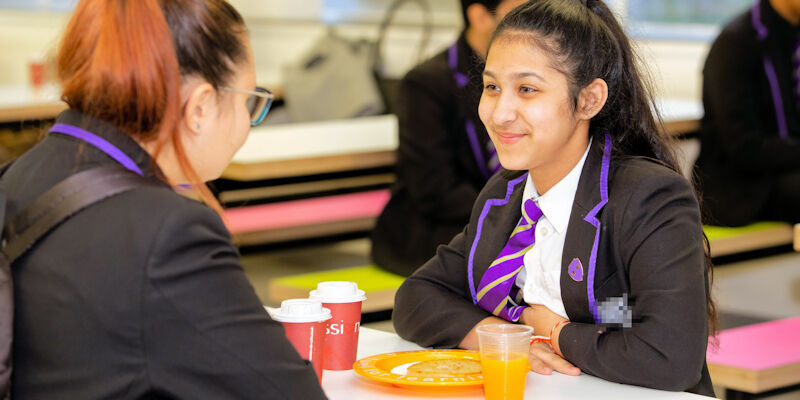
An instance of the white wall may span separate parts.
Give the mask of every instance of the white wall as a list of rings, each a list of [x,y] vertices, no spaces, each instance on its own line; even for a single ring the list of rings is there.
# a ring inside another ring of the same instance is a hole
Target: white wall
[[[337,15],[323,15],[322,6],[325,0],[231,0],[247,18],[255,55],[259,82],[268,85],[279,84],[282,66],[293,61],[309,50],[316,40],[326,33],[327,25],[320,21],[338,19]],[[0,12],[0,84],[24,83],[27,79],[27,59],[38,53],[54,53],[68,16],[63,14],[4,11]],[[660,96],[700,98],[700,72],[709,44],[704,42],[639,41],[638,45],[640,53],[652,71]],[[385,54],[384,75],[400,76],[414,64],[414,56],[421,29],[418,24],[420,15],[416,8],[408,5],[397,18],[398,25],[389,31]],[[436,28],[426,52],[431,55],[441,50],[458,36],[460,17],[455,6],[434,2],[433,15]],[[336,28],[343,36],[373,38],[378,34],[375,21],[380,20],[379,6],[386,0],[360,0],[363,4],[374,5],[358,18],[350,18]]]

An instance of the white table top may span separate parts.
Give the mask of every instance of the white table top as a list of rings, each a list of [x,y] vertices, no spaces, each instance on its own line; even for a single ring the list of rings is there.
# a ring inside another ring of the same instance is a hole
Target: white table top
[[[235,162],[254,162],[278,160],[288,158],[309,157],[379,150],[395,150],[397,146],[397,120],[395,116],[380,116],[338,121],[327,121],[297,124],[271,125],[254,128],[247,142],[234,158]],[[47,84],[36,91],[25,83],[15,85],[0,85],[0,111],[7,109],[18,109],[54,106],[67,107],[59,100],[60,88],[54,84]],[[658,98],[656,102],[666,122],[689,120],[699,120],[703,115],[703,105],[699,100],[686,98]],[[337,140],[329,140],[334,136]]]
[[[11,122],[24,120],[45,119],[54,118],[61,111],[68,106],[60,100],[60,88],[56,85],[52,84],[48,84],[38,89],[34,89],[28,85],[23,84],[21,85],[0,85],[0,122]]]
[[[345,120],[290,124],[270,125],[253,128],[246,142],[231,162],[243,164],[306,158],[396,150],[398,145],[398,123],[395,115],[382,115]],[[675,98],[659,98],[657,102],[665,122],[671,122],[689,120],[699,120],[703,114],[702,104],[699,100]]]
[[[254,180],[342,171],[392,165],[395,161],[395,152],[398,146],[398,119],[393,115],[376,116],[344,120],[291,124],[267,125],[254,128],[243,146],[234,157],[222,177],[237,180]],[[657,102],[668,130],[677,135],[695,131],[703,114],[702,104],[699,100],[676,98],[659,98]]]
[[[680,121],[695,120],[701,120],[704,114],[704,111],[702,102],[698,100],[686,98],[656,98],[656,105],[658,108],[665,123]]]
[[[398,143],[398,126],[397,117],[392,114],[343,120],[259,126],[252,129],[246,142],[233,158],[232,163],[259,163],[304,158],[313,158],[349,154],[396,150]]]
[[[34,89],[30,86],[25,84],[19,85],[0,85],[0,108],[5,108],[29,106],[54,103],[60,103],[60,89],[57,85],[51,84],[47,84],[38,89]]]
[[[532,399],[590,399],[594,400],[611,399],[615,400],[626,399],[668,400],[673,399],[708,399],[706,397],[684,392],[670,392],[614,383],[585,374],[575,377],[555,373],[549,376],[528,372],[524,397]],[[395,387],[390,385],[374,382],[359,376],[353,371],[326,371],[323,374],[322,386],[327,396],[332,400],[412,399],[417,398],[477,399],[484,399],[482,390],[461,391],[445,394],[418,392]],[[406,341],[393,334],[363,327],[360,332],[358,355],[359,359],[378,354],[401,351],[409,351],[423,349],[415,344]]]

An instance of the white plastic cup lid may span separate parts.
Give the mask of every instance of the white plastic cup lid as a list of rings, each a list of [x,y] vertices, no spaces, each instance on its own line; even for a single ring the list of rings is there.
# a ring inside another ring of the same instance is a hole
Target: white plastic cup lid
[[[35,52],[30,54],[28,58],[29,62],[31,62],[42,63],[46,61],[46,58],[44,54],[40,52]]]
[[[360,290],[355,282],[343,281],[328,281],[318,283],[317,289],[310,292],[309,298],[319,300],[325,303],[348,303],[366,300],[365,290]]]
[[[322,306],[321,301],[313,299],[291,299],[282,301],[280,308],[271,313],[272,318],[277,321],[282,322],[298,323],[307,322],[320,322],[325,321],[331,318],[331,314],[330,310]]]

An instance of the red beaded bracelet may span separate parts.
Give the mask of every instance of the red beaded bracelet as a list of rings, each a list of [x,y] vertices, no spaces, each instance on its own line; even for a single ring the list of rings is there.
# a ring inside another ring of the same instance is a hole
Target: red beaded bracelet
[[[559,325],[566,324],[570,322],[569,320],[564,320],[562,321],[561,321],[556,324],[551,328],[549,336],[552,341],[553,334],[556,329]]]
[[[550,345],[550,338],[546,337],[539,336],[535,337],[531,340],[530,345],[533,345],[534,343],[543,342],[548,343],[546,344]]]

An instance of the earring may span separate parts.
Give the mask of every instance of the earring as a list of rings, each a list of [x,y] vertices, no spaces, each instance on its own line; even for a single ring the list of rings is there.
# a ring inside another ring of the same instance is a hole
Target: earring
[[[202,127],[198,124],[197,126],[196,124],[196,130],[198,130],[198,132],[201,128]]]

